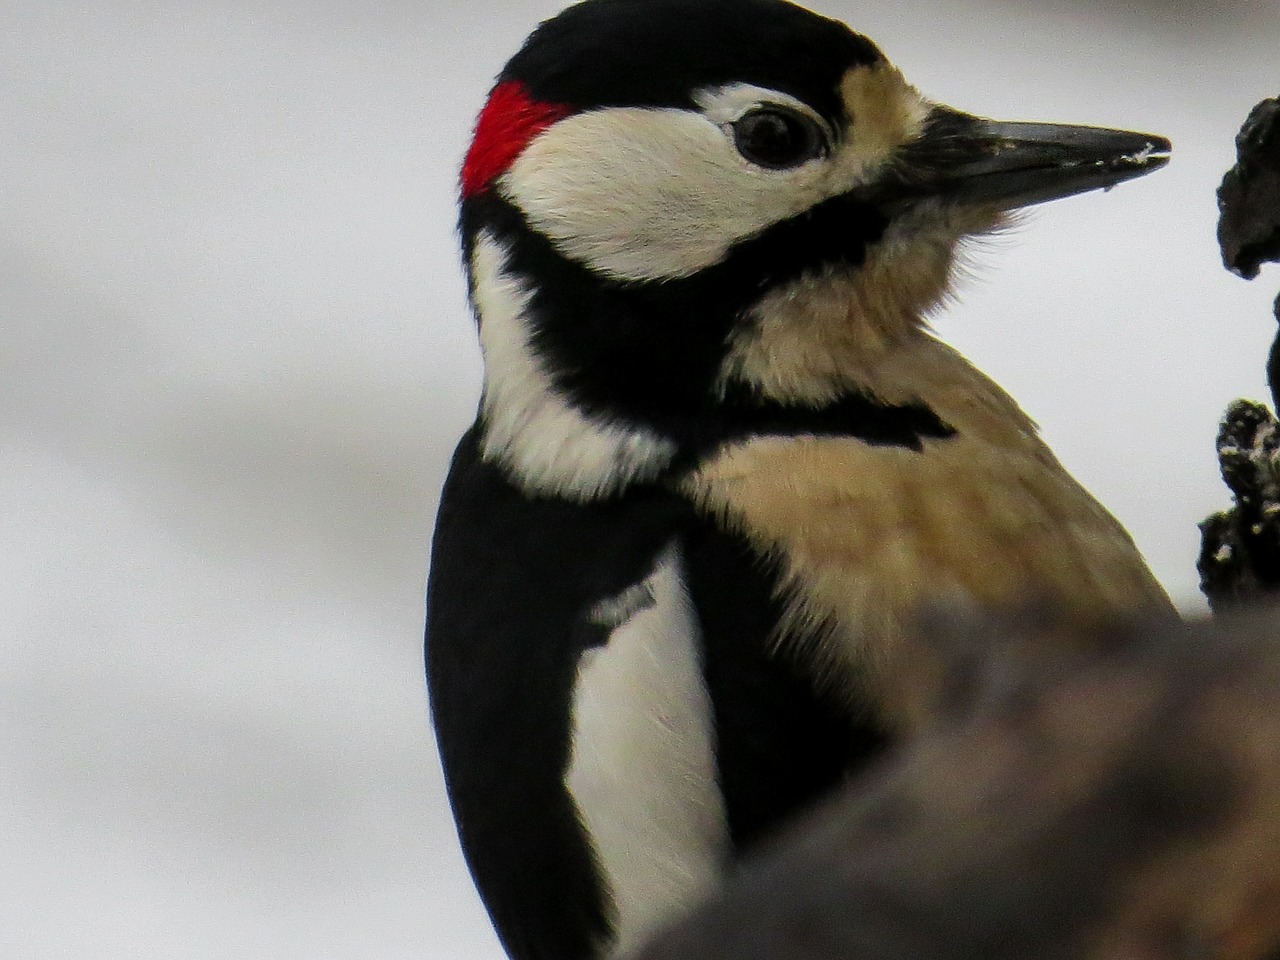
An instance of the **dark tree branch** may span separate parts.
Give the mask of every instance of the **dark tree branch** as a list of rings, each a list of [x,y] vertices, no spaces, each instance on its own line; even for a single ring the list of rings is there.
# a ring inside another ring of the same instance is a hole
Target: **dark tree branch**
[[[1237,163],[1225,176],[1218,192],[1220,216],[1218,234],[1224,265],[1230,270],[1248,279],[1256,277],[1263,262],[1280,260],[1280,99],[1267,99],[1254,107],[1236,139]]]
[[[1218,455],[1223,477],[1233,496],[1235,506],[1201,523],[1202,542],[1198,565],[1202,590],[1215,610],[1275,593],[1280,587],[1280,439],[1275,416],[1262,404],[1239,400],[1229,406],[1218,435]],[[1256,277],[1263,262],[1280,260],[1280,100],[1268,99],[1255,106],[1236,139],[1237,163],[1225,176],[1218,194],[1220,215],[1218,237],[1225,267],[1248,279]],[[1273,404],[1280,404],[1280,333],[1266,363]],[[1276,318],[1280,323],[1280,297],[1276,303]]]

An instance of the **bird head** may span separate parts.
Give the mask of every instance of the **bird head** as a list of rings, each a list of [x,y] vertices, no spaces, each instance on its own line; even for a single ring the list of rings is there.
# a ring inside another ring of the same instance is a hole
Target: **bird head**
[[[1161,137],[1095,128],[991,121],[930,102],[912,87],[871,41],[840,24],[782,0],[585,0],[542,24],[502,71],[477,123],[461,174],[461,234],[486,367],[482,449],[530,490],[590,499],[656,475],[682,458],[777,419],[779,407],[824,408],[860,390],[840,356],[870,358],[917,333],[948,287],[958,242],[991,229],[1012,209],[1119,183],[1163,166],[1171,148]]]

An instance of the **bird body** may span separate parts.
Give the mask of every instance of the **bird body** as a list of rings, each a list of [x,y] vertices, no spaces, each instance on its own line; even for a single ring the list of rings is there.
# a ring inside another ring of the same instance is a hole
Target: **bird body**
[[[464,852],[507,951],[517,960],[577,960],[623,954],[715,884],[737,857],[918,724],[925,695],[912,668],[907,624],[914,610],[939,598],[987,608],[1034,596],[1088,612],[1170,609],[1122,526],[1064,471],[1012,398],[928,330],[925,317],[945,298],[959,241],[997,226],[1006,210],[1125,180],[1161,165],[1166,141],[1106,130],[987,122],[924,100],[864,37],[781,0],[586,0],[542,25],[503,71],[480,118],[463,172],[461,234],[486,371],[480,415],[459,446],[440,503],[428,597],[427,667],[436,732]]]

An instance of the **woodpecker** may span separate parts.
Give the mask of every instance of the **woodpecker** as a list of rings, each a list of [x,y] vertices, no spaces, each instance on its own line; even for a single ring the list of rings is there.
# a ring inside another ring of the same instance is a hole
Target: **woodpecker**
[[[1120,183],[1163,166],[1171,149],[1163,137],[1105,129],[986,120],[924,99],[865,36],[783,0],[585,0],[540,25],[502,71],[477,122],[461,173],[460,236],[485,369],[479,417],[459,443],[439,506],[428,589],[427,672],[435,729],[463,851],[502,942],[513,960],[587,960],[624,954],[712,887],[754,845],[921,723],[923,692],[913,670],[907,625],[914,609],[940,597],[992,608],[1030,595],[1086,612],[1170,611],[1169,602],[1121,525],[1061,467],[1028,417],[1003,390],[930,332],[926,317],[946,298],[961,241],[1000,227],[1014,209]]]

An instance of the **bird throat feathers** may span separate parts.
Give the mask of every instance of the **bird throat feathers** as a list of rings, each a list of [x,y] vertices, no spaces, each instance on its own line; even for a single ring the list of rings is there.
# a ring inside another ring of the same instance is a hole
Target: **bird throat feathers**
[[[779,588],[790,606],[778,636],[798,642],[815,671],[855,701],[865,701],[869,690],[849,688],[849,678],[861,678],[877,692],[886,718],[909,724],[921,711],[903,637],[912,614],[924,600],[952,596],[982,608],[1001,607],[1031,595],[1069,603],[1085,597],[1094,611],[1168,610],[1168,600],[1121,525],[1065,471],[1038,435],[1037,428],[1008,394],[925,328],[919,310],[943,296],[952,248],[943,241],[901,249],[918,267],[871,258],[861,271],[817,277],[769,294],[726,345],[715,388],[737,381],[782,401],[818,406],[858,390],[886,405],[920,404],[947,426],[949,432],[901,443],[870,443],[856,436],[768,434],[738,437],[683,463],[678,443],[658,432],[582,409],[559,385],[528,333],[531,281],[509,273],[500,241],[483,236],[474,251],[475,293],[489,373],[484,397],[482,456],[499,464],[526,493],[587,502],[620,495],[635,484],[657,483],[675,492],[717,526],[739,535],[780,571]]]
[[[678,462],[685,467],[719,445],[714,426],[708,426],[698,451],[682,448],[681,438],[610,404],[604,393],[621,377],[634,376],[646,401],[650,373],[655,404],[664,386],[681,395],[678,417],[685,425],[705,417],[710,424],[724,407],[745,396],[764,407],[807,411],[814,416],[852,396],[862,398],[871,412],[916,406],[926,413],[933,408],[926,388],[937,378],[915,369],[920,365],[970,367],[957,353],[940,354],[923,318],[947,293],[956,248],[950,223],[899,238],[892,229],[859,267],[828,268],[766,291],[745,310],[683,317],[638,315],[629,299],[600,298],[601,310],[622,302],[618,317],[592,316],[579,324],[603,341],[635,339],[635,351],[612,349],[613,369],[593,393],[594,366],[604,368],[578,335],[559,345],[568,318],[550,314],[560,290],[548,291],[515,267],[509,242],[483,229],[470,249],[471,287],[485,362],[483,455],[507,468],[514,482],[530,492],[586,501],[616,494],[632,483],[653,481]],[[768,422],[753,431],[749,411],[738,430],[721,438],[724,442],[773,429]]]

